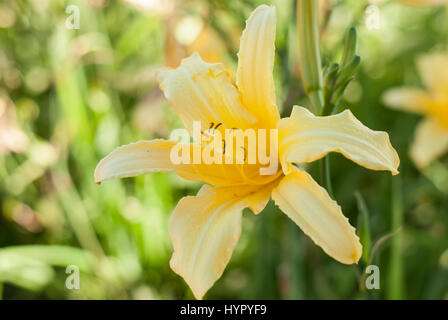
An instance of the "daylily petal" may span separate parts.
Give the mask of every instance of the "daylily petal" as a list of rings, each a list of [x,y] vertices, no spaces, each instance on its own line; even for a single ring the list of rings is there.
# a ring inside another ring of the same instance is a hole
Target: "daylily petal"
[[[420,123],[416,129],[414,141],[411,147],[410,154],[412,159],[419,168],[423,168],[429,164],[448,150],[448,128],[443,127],[437,119],[431,118],[427,118]]]
[[[175,165],[170,157],[171,150],[178,143],[161,139],[156,139],[149,141],[141,141],[118,147],[100,161],[95,170],[94,175],[95,183],[99,183],[110,179],[131,177],[154,172],[169,172],[175,170],[177,174],[186,179],[196,181],[202,181],[205,174],[201,176],[200,171],[207,171],[207,166],[201,170],[198,169],[203,165],[181,164]],[[210,180],[214,182],[220,177],[218,173],[213,176],[210,176]],[[220,174],[225,176],[225,173]],[[230,178],[229,181],[233,182]]]
[[[275,91],[273,77],[273,71],[275,51],[276,14],[275,7],[270,7],[265,5],[261,5],[254,10],[248,20],[240,41],[240,49],[238,55],[237,85],[242,95],[242,100],[244,105],[250,112],[256,116],[259,121],[260,126],[274,128],[276,121],[280,118],[276,104]]]
[[[280,172],[275,175],[260,176],[259,172],[260,167],[256,165],[218,164],[206,164],[202,162],[198,164],[182,163],[172,162],[171,153],[172,148],[176,146],[177,142],[160,139],[150,141],[142,141],[119,147],[113,151],[103,159],[98,164],[94,174],[95,184],[109,179],[130,177],[153,172],[165,172],[174,171],[180,176],[188,180],[206,182],[216,186],[237,186],[250,184],[259,185],[265,184],[275,180],[279,176]],[[185,144],[190,155],[190,162],[193,162],[193,151],[192,144]]]
[[[441,95],[443,97],[447,97],[446,89],[448,86],[448,55],[441,53],[435,53],[433,54],[427,55],[420,57],[417,63],[419,71],[425,85],[432,93],[435,96]]]
[[[286,175],[291,169],[287,162],[305,163],[314,161],[321,158],[331,151],[338,152],[360,165],[373,170],[390,170],[394,175],[398,174],[399,158],[397,153],[391,144],[387,133],[369,129],[356,119],[350,111],[346,110],[337,115],[321,117],[314,116],[310,111],[302,107],[295,106],[290,117],[279,120],[278,124],[279,134],[279,153],[283,169]]]
[[[410,88],[395,88],[387,91],[383,96],[383,103],[388,106],[394,109],[404,110],[409,112],[422,113],[426,111],[426,107],[430,100],[431,100],[427,93],[422,90]]]
[[[291,172],[281,180],[279,184],[272,192],[272,197],[281,210],[299,226],[302,230],[307,235],[329,255],[338,261],[345,264],[350,264],[357,263],[362,253],[362,247],[356,234],[354,229],[350,224],[347,218],[343,214],[340,207],[335,201],[331,199],[326,190],[318,185],[309,174],[294,167]]]
[[[255,118],[242,106],[240,96],[238,92],[231,82],[228,74],[223,68],[221,64],[210,64],[203,61],[197,53],[183,60],[181,64],[177,69],[158,72],[159,84],[169,102],[180,117],[187,129],[191,132],[192,130],[193,121],[201,121],[202,130],[207,130],[212,122],[215,124],[223,123],[224,127],[231,128],[235,127],[240,128],[246,128],[255,121]]]
[[[196,196],[189,196],[182,198],[176,207],[170,219],[169,226],[169,232],[172,240],[174,251],[170,264],[173,271],[182,276],[192,290],[197,299],[201,299],[214,283],[222,274],[231,257],[233,251],[240,236],[242,212],[244,208],[249,207],[256,213],[260,212],[267,204],[274,184],[269,184],[263,188],[255,187],[225,188],[214,188],[204,184]]]
[[[94,175],[95,183],[100,183],[108,179],[130,177],[152,172],[167,172],[173,170],[173,165],[170,160],[170,149],[174,146],[175,142],[159,139],[150,141],[142,141],[119,147],[114,150],[107,156],[100,161],[95,170]]]

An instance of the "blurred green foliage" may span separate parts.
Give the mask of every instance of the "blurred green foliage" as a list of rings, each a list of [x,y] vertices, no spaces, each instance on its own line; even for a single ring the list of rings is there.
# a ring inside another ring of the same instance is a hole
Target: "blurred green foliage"
[[[131,5],[135,1],[75,0],[71,1],[29,0],[4,0],[0,5],[0,297],[7,299],[157,299],[194,298],[187,286],[169,267],[171,251],[167,222],[171,211],[182,196],[196,193],[200,184],[184,181],[172,174],[153,174],[130,179],[111,181],[98,186],[93,183],[93,171],[98,161],[115,147],[142,139],[165,137],[181,124],[160,93],[155,80],[155,70],[167,65],[174,67],[182,57],[195,50],[205,57],[217,57],[235,71],[239,36],[249,13],[260,3],[276,4],[278,14],[275,74],[278,104],[283,115],[288,115],[293,104],[309,106],[297,70],[297,37],[294,1],[217,0],[147,1],[147,7]],[[448,161],[444,157],[422,173],[416,170],[407,154],[418,116],[391,111],[381,104],[381,95],[388,88],[403,84],[420,85],[414,64],[417,56],[430,51],[446,49],[448,38],[448,19],[446,9],[407,7],[393,0],[379,3],[381,29],[369,30],[365,24],[366,0],[326,1],[321,13],[321,50],[325,67],[342,56],[343,40],[350,26],[357,26],[361,65],[355,78],[348,87],[341,105],[350,108],[357,117],[371,129],[387,131],[401,158],[400,175],[394,179],[388,173],[365,170],[339,155],[331,155],[331,173],[334,195],[353,225],[358,225],[363,243],[371,249],[357,266],[345,266],[329,258],[271,203],[257,218],[245,211],[242,237],[223,276],[205,298],[294,299],[439,299],[448,297]],[[381,269],[381,289],[365,291],[361,283],[368,260],[374,262]],[[77,265],[81,272],[81,290],[68,290],[65,285],[67,265]],[[67,28],[66,21],[72,13],[65,12],[68,5],[76,5],[80,12],[80,29]],[[317,168],[312,168],[313,175],[318,176]]]

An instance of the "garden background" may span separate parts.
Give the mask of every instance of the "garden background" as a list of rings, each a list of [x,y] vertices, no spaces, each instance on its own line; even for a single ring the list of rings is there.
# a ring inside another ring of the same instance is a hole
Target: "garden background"
[[[183,280],[168,268],[172,250],[166,222],[180,197],[196,194],[201,184],[183,180],[174,174],[158,173],[94,185],[93,173],[98,161],[117,146],[143,139],[168,138],[171,130],[183,126],[159,90],[155,77],[156,71],[165,66],[176,67],[182,58],[196,51],[208,62],[224,62],[234,78],[240,36],[250,12],[260,3],[273,4],[277,9],[276,58],[274,72],[278,105],[283,116],[288,115],[293,104],[310,106],[300,79],[296,23],[296,2],[291,0],[264,1],[246,0],[146,0],[111,1],[1,0],[0,5],[0,299],[192,299],[193,295]],[[331,174],[334,196],[361,236],[366,253],[358,265],[346,266],[330,258],[272,203],[256,218],[248,209],[243,216],[243,233],[224,275],[205,296],[209,299],[448,299],[448,156],[441,158],[422,171],[417,170],[408,155],[419,116],[388,109],[382,104],[382,95],[387,89],[402,85],[422,86],[416,67],[416,59],[423,54],[448,49],[448,6],[411,6],[399,1],[320,1],[320,41],[324,68],[341,57],[344,37],[351,25],[357,28],[361,66],[347,89],[342,105],[352,111],[370,129],[387,131],[401,158],[400,175],[393,177],[389,173],[366,170],[337,154],[331,154]],[[380,272],[380,290],[366,290],[362,284],[368,264],[378,265]],[[68,290],[66,268],[71,264],[80,269],[80,290]],[[79,29],[73,27],[72,14],[79,8]],[[369,20],[378,18],[378,28],[369,24]],[[313,177],[319,172],[312,167]]]

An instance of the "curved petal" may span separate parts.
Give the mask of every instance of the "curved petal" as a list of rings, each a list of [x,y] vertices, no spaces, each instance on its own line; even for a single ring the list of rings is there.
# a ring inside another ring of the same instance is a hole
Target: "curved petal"
[[[346,110],[337,115],[322,117],[315,116],[308,110],[302,107],[295,106],[290,117],[282,119],[278,122],[279,136],[279,152],[282,165],[285,174],[289,173],[290,167],[287,162],[294,162],[298,163],[311,162],[321,158],[328,153],[333,151],[342,153],[346,157],[360,165],[373,170],[390,170],[393,175],[398,174],[399,158],[397,153],[391,144],[387,133],[369,129],[356,119],[350,111]]]
[[[443,127],[437,119],[431,118],[427,118],[420,123],[416,129],[414,141],[411,146],[410,155],[418,168],[423,168],[429,164],[448,150],[448,128]]]
[[[149,141],[141,141],[120,147],[114,150],[108,155],[100,161],[95,170],[94,174],[95,184],[109,179],[118,178],[132,177],[153,172],[165,172],[174,171],[183,178],[189,180],[206,182],[216,186],[238,186],[250,184],[255,185],[262,185],[274,181],[280,174],[260,176],[260,166],[256,165],[220,164],[206,164],[203,162],[196,164],[192,164],[193,157],[193,144],[179,144],[176,142],[159,139]],[[185,151],[190,159],[190,163],[187,161],[183,162],[178,158],[178,148],[174,149],[175,145],[181,147],[182,145],[186,147]],[[174,157],[171,153],[173,149],[176,156],[176,161],[174,161]]]
[[[198,181],[203,181],[207,173],[208,166],[203,165],[181,164],[174,164],[171,157],[171,151],[177,144],[176,142],[160,139],[156,139],[149,141],[141,141],[118,147],[101,160],[96,167],[94,174],[95,183],[99,183],[110,179],[131,177],[154,172],[167,172],[174,171],[182,177],[189,180]],[[213,182],[221,181],[218,173],[208,178]],[[233,182],[230,176],[227,180]],[[226,175],[222,171],[220,175]],[[201,165],[205,167],[200,170]],[[201,176],[201,171],[204,172]]]
[[[270,7],[265,5],[261,5],[254,10],[248,20],[240,41],[240,49],[238,55],[237,85],[242,95],[243,104],[250,112],[256,116],[261,127],[274,128],[279,116],[278,110],[276,104],[275,91],[273,77],[273,71],[275,52],[276,12],[274,7]]]
[[[426,55],[419,58],[417,64],[419,71],[424,83],[429,90],[435,95],[440,95],[447,98],[446,88],[448,88],[448,55],[444,53],[434,53],[432,54]]]
[[[260,212],[266,205],[269,199],[271,191],[274,185],[270,184],[261,189],[254,187],[228,188],[214,188],[204,184],[196,196],[189,196],[182,198],[176,207],[170,219],[169,226],[169,232],[172,240],[174,251],[170,264],[173,271],[182,276],[192,290],[197,299],[201,299],[214,283],[222,274],[231,257],[233,251],[240,236],[242,211],[245,207],[249,207],[256,213]]]
[[[431,100],[427,93],[422,90],[410,88],[395,88],[387,91],[383,96],[383,103],[388,106],[394,109],[404,110],[405,111],[419,113],[425,113],[427,105]]]
[[[197,53],[183,60],[181,64],[177,69],[158,72],[158,78],[160,86],[169,102],[180,117],[187,129],[192,133],[193,121],[201,121],[202,128],[207,129],[211,123],[217,124],[221,123],[228,128],[246,128],[251,124],[255,122],[255,118],[242,106],[240,96],[238,92],[231,82],[228,74],[223,68],[221,64],[210,64],[203,61]]]
[[[100,161],[95,170],[94,175],[95,183],[100,183],[108,179],[130,177],[152,172],[167,172],[173,170],[173,165],[170,160],[170,150],[175,144],[175,142],[159,139],[150,141],[142,141],[119,147],[114,150],[108,155]]]
[[[362,247],[353,227],[349,223],[348,219],[344,216],[339,205],[335,201],[331,199],[326,190],[318,185],[309,174],[294,167],[291,173],[284,177],[276,188],[272,191],[272,197],[281,210],[299,226],[305,234],[306,234],[330,256],[340,262],[346,264],[350,264],[357,263],[361,256],[362,252]]]

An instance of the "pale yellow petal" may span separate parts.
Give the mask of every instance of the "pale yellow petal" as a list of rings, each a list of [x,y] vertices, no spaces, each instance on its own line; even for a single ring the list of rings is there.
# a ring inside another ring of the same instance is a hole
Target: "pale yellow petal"
[[[197,53],[183,60],[181,64],[177,69],[158,72],[158,78],[160,86],[171,105],[180,117],[187,129],[191,132],[192,130],[193,121],[201,121],[202,130],[208,129],[211,123],[217,124],[222,123],[225,128],[246,128],[255,122],[255,118],[242,106],[240,95],[231,82],[228,74],[223,68],[222,64],[212,64],[204,62]]]
[[[208,180],[206,179],[208,173],[209,167],[201,164],[197,165],[184,163],[176,164],[172,161],[171,150],[178,143],[161,139],[156,139],[149,141],[141,141],[122,146],[117,148],[100,161],[95,170],[94,175],[95,183],[100,183],[110,179],[131,177],[154,172],[167,172],[174,171],[182,177],[189,180],[196,181],[218,182],[225,183],[223,176],[227,175],[222,170],[213,175],[209,175]],[[240,181],[237,176],[233,181],[231,173],[227,180],[230,182]]]
[[[238,186],[250,184],[257,185],[261,185],[269,183],[275,180],[281,172],[274,175],[270,175],[260,176],[260,166],[256,165],[220,164],[205,164],[201,157],[201,162],[197,164],[193,164],[193,144],[182,144],[186,146],[185,152],[189,155],[189,161],[183,162],[179,159],[173,160],[172,150],[177,144],[176,142],[159,139],[149,141],[142,141],[119,147],[113,151],[98,163],[94,173],[95,184],[109,179],[130,177],[153,172],[165,172],[174,171],[183,178],[189,180],[206,182],[216,186]],[[173,153],[180,156],[181,151]]]
[[[254,10],[248,20],[240,41],[240,49],[238,55],[237,85],[242,95],[242,100],[245,107],[258,118],[261,127],[275,127],[275,123],[280,118],[276,104],[275,91],[273,77],[273,71],[275,51],[276,14],[275,7],[270,7],[265,5],[261,5]]]
[[[230,259],[241,233],[241,221],[243,208],[249,207],[256,213],[262,210],[268,202],[274,183],[261,188],[255,187],[223,188],[214,188],[207,185],[203,186],[196,196],[189,196],[182,198],[176,207],[170,219],[169,226],[169,232],[172,240],[174,251],[170,264],[173,271],[182,276],[192,290],[197,300],[201,298],[221,276]]]
[[[444,53],[434,53],[420,57],[417,63],[420,75],[423,81],[426,86],[431,92],[434,97],[447,97],[448,79],[448,54]]]
[[[434,160],[448,151],[448,128],[443,127],[440,122],[433,118],[427,118],[419,124],[416,130],[414,140],[411,147],[410,154],[417,167],[423,168],[430,164]]]
[[[118,178],[131,177],[152,172],[167,172],[173,170],[173,166],[170,160],[170,153],[171,147],[176,143],[160,139],[149,141],[142,141],[119,147],[114,150],[107,156],[100,161],[95,170],[94,174],[95,184],[109,179]]]
[[[272,197],[281,210],[299,226],[305,234],[306,234],[330,256],[340,262],[346,264],[350,264],[357,263],[362,253],[362,247],[356,234],[354,229],[350,224],[347,218],[343,214],[340,207],[335,201],[331,199],[326,190],[318,185],[309,174],[294,167],[293,166],[291,173],[284,177],[276,188],[272,191]]]
[[[302,107],[295,106],[290,117],[282,119],[278,122],[279,136],[279,154],[283,169],[287,174],[290,169],[288,162],[302,163],[311,162],[321,158],[330,152],[338,152],[360,165],[373,170],[389,170],[394,174],[398,174],[399,159],[398,154],[392,146],[387,132],[374,131],[363,125],[360,121],[356,119],[350,111],[346,110],[337,115],[322,117],[315,116],[308,110]]]
[[[383,96],[383,103],[387,106],[395,109],[418,113],[423,113],[427,110],[427,106],[431,99],[425,91],[417,89],[409,88],[402,87],[404,88],[395,88],[387,91]]]

